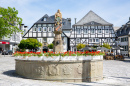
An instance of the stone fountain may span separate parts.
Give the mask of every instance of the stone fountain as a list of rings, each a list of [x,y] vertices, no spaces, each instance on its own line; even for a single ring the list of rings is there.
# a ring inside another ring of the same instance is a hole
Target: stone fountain
[[[27,78],[34,79],[38,79],[52,81],[69,82],[91,82],[104,79],[103,78],[103,58],[98,58],[96,59],[77,60],[56,60],[47,60],[34,60],[28,59],[30,60],[15,59],[16,63],[15,67],[16,73]],[[55,29],[54,34],[55,32],[54,47],[54,52],[63,52],[63,47],[61,35],[62,31],[62,15],[60,11],[59,9],[55,15]]]

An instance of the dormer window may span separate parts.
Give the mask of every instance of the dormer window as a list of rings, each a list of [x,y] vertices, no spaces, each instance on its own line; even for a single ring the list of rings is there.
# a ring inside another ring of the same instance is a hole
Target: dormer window
[[[94,25],[94,22],[91,22],[91,25]]]
[[[43,21],[46,21],[47,19],[48,18],[44,18]]]

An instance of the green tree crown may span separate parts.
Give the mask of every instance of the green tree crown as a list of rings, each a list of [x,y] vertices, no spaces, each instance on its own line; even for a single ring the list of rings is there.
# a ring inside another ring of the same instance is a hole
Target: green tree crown
[[[0,19],[0,38],[2,38],[4,36],[10,36],[15,33],[18,32],[22,32],[18,27],[17,25],[21,25],[22,21],[22,18],[21,18],[17,16],[18,14],[18,10],[17,10],[14,8],[8,7],[7,9],[5,8],[0,7],[0,15],[2,15],[2,17]]]

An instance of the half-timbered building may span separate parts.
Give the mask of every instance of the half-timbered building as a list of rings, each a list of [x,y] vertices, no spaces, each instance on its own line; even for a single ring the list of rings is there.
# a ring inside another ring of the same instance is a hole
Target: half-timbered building
[[[40,50],[47,51],[48,48],[47,47],[48,44],[53,43],[55,34],[53,33],[54,31],[54,25],[55,21],[54,23],[55,16],[54,15],[52,16],[48,16],[46,13],[45,15],[32,25],[32,26],[23,37],[24,38],[35,38],[39,40],[39,42],[40,42],[44,45],[40,48],[42,49]],[[68,51],[69,49],[69,38],[71,27],[71,20],[70,18],[64,19],[66,18],[62,18],[62,31],[63,29],[62,35],[63,45],[64,43],[63,47],[64,45],[64,51]]]
[[[97,45],[99,46],[104,44],[102,43],[107,43],[111,45],[111,46],[115,44],[115,33],[113,28],[113,24],[110,23],[106,21],[102,18],[92,11],[89,11],[83,18],[72,26],[72,28],[70,36],[70,50],[72,51],[76,51],[76,45],[80,43],[83,44],[89,45],[90,46]]]
[[[130,54],[130,17],[129,20],[126,24],[122,25],[123,26],[119,28],[116,32],[118,39],[118,46],[122,47],[123,49],[122,48],[121,53],[123,56],[127,56],[127,58]]]

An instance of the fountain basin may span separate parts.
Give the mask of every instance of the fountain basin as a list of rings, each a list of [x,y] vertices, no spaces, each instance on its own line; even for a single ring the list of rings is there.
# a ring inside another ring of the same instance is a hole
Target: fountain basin
[[[27,78],[34,79],[38,79],[52,81],[69,82],[91,82],[101,80],[103,79],[103,61],[102,59],[88,60],[74,60],[68,61],[70,60],[60,61],[52,61],[36,60],[28,60],[16,59],[15,62],[16,62],[15,67],[16,73]]]

